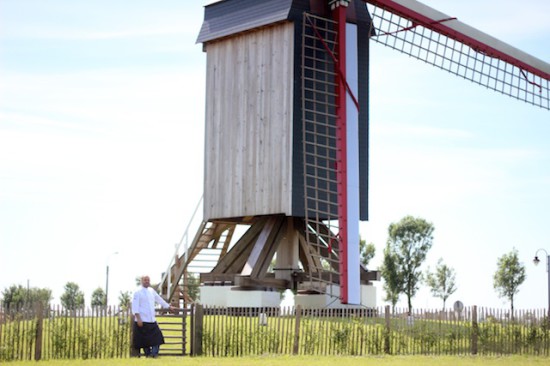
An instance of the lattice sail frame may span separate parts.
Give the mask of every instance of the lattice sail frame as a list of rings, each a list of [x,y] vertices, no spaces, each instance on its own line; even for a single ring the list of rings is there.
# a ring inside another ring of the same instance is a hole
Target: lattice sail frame
[[[545,109],[550,110],[550,65],[469,26],[457,20],[413,0],[366,0],[368,10],[372,17],[372,40],[471,81],[501,93]]]
[[[302,39],[302,117],[305,217],[305,239],[314,263],[308,263],[307,270],[310,281],[303,284],[303,289],[315,293],[322,293],[336,297],[340,296],[333,285],[340,281],[340,244],[338,219],[336,118],[336,74],[334,61],[330,54],[336,54],[336,22],[304,12]]]

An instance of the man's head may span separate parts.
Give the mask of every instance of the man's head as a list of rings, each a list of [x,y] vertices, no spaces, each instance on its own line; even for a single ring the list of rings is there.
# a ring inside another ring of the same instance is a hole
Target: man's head
[[[144,288],[148,288],[150,285],[150,280],[149,276],[145,275],[141,277],[141,284]]]

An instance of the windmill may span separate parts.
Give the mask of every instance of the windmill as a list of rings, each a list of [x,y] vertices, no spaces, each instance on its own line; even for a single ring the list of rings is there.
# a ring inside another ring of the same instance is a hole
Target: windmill
[[[369,42],[377,42],[478,84],[541,108],[550,109],[550,65],[415,0],[294,0],[280,1],[225,0],[206,6],[204,22],[198,37],[207,55],[205,174],[203,220],[193,240],[176,253],[161,283],[161,293],[178,302],[182,287],[181,279],[191,265],[206,253],[214,256],[213,268],[201,276],[201,301],[215,305],[248,306],[277,305],[278,290],[293,289],[297,291],[303,304],[326,306],[338,298],[342,304],[368,304],[374,295],[370,281],[378,279],[377,271],[369,271],[359,264],[359,221],[368,219],[368,184]],[[244,234],[233,244],[233,237],[238,227],[246,227]],[[275,265],[269,270],[275,256]]]

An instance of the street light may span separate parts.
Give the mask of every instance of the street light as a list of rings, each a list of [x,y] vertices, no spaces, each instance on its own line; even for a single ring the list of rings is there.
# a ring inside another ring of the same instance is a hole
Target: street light
[[[109,277],[109,261],[111,256],[113,255],[117,255],[119,253],[117,252],[113,252],[107,257],[106,272],[106,277],[105,296],[105,306],[108,306],[108,295]]]
[[[546,256],[546,268],[548,276],[548,282],[547,280],[548,290],[548,304],[547,308],[548,316],[548,321],[550,321],[550,256],[546,250],[544,249],[538,249],[535,254],[535,256],[533,260],[534,264],[537,265],[541,262],[538,256],[539,251],[545,252]]]

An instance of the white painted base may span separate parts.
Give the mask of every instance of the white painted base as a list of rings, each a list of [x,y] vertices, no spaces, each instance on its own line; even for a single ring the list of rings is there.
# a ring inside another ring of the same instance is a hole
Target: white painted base
[[[365,307],[374,308],[378,307],[377,306],[377,290],[375,286],[371,285],[361,285],[361,305]]]
[[[279,307],[281,302],[281,296],[279,292],[275,291],[246,291],[232,290],[233,287],[229,286],[199,286],[200,296],[200,303],[208,306],[231,307]]]
[[[333,295],[331,296],[324,294],[318,294],[314,295],[310,294],[298,294],[294,296],[294,305],[296,306],[300,305],[303,309],[338,308],[351,308],[368,307],[372,308],[376,307],[376,288],[371,285],[361,285],[360,293],[361,305],[349,305],[340,303],[339,296],[340,291],[339,286],[334,285],[327,291]]]
[[[241,291],[237,290],[235,291],[231,291],[228,297],[227,302],[227,307],[279,307],[281,302],[281,296],[279,292],[275,291]]]
[[[210,306],[225,307],[227,306],[227,301],[228,295],[231,291],[231,286],[199,286],[199,291],[200,295],[199,298],[201,304]]]
[[[279,307],[281,304],[281,297],[279,292],[275,291],[244,291],[232,290],[233,286],[200,286],[200,303],[204,305],[224,307]],[[349,305],[341,304],[339,300],[339,286],[331,286],[332,296],[324,294],[313,295],[309,294],[305,295],[295,295],[293,301],[285,301],[291,306],[295,306],[299,305],[305,309],[336,308],[352,308],[363,307],[376,308],[376,287],[371,285],[361,285],[361,305]]]

